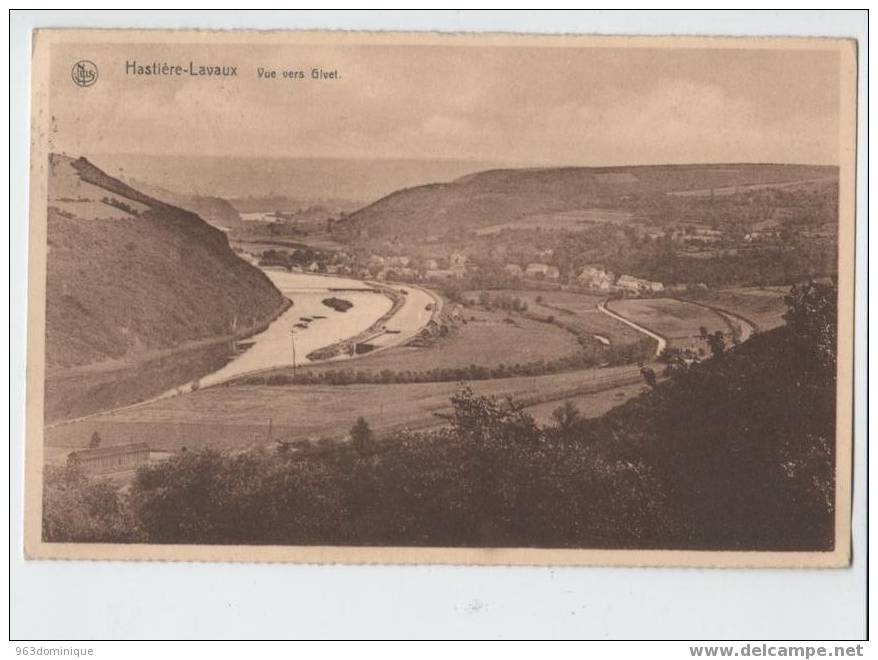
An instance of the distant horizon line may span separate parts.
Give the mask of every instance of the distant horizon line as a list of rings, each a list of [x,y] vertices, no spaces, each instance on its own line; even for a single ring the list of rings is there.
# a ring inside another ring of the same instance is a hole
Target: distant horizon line
[[[781,165],[819,167],[839,167],[839,163],[800,162],[796,161],[743,161],[739,160],[719,161],[655,162],[602,164],[542,163],[511,162],[477,158],[432,158],[398,157],[342,156],[287,156],[271,155],[261,156],[255,155],[177,154],[119,152],[93,152],[91,157],[110,156],[193,159],[201,158],[239,160],[337,161],[388,162],[414,162],[491,164],[490,169],[549,169],[582,168],[595,169],[625,167],[686,166],[734,165]]]

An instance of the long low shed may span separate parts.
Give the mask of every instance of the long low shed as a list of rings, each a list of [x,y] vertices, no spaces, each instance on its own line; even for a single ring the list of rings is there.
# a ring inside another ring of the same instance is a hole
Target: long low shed
[[[147,463],[149,459],[149,446],[145,443],[131,443],[133,444],[116,445],[75,451],[70,453],[67,459],[68,465],[79,467],[88,473],[108,473],[135,469],[139,466]]]

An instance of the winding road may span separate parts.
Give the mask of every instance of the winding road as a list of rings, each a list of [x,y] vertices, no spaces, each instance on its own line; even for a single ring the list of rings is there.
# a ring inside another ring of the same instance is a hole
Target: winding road
[[[657,342],[656,357],[660,356],[667,346],[667,340],[660,335],[610,310],[606,306],[606,301],[597,304],[599,311],[611,317],[656,340]]]

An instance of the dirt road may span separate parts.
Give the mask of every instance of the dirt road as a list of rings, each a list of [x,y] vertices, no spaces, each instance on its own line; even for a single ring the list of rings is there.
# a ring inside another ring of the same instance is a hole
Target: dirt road
[[[663,337],[647,328],[632,321],[619,314],[608,309],[605,302],[598,303],[598,309],[603,313],[633,328],[657,341],[657,347],[655,355],[657,357],[662,354],[667,346],[667,340]]]

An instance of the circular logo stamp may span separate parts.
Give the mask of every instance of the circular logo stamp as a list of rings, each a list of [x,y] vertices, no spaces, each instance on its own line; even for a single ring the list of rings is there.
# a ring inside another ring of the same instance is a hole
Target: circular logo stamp
[[[88,60],[80,60],[74,65],[71,73],[73,82],[81,87],[87,87],[95,83],[98,77],[98,70],[96,65],[92,62]]]

